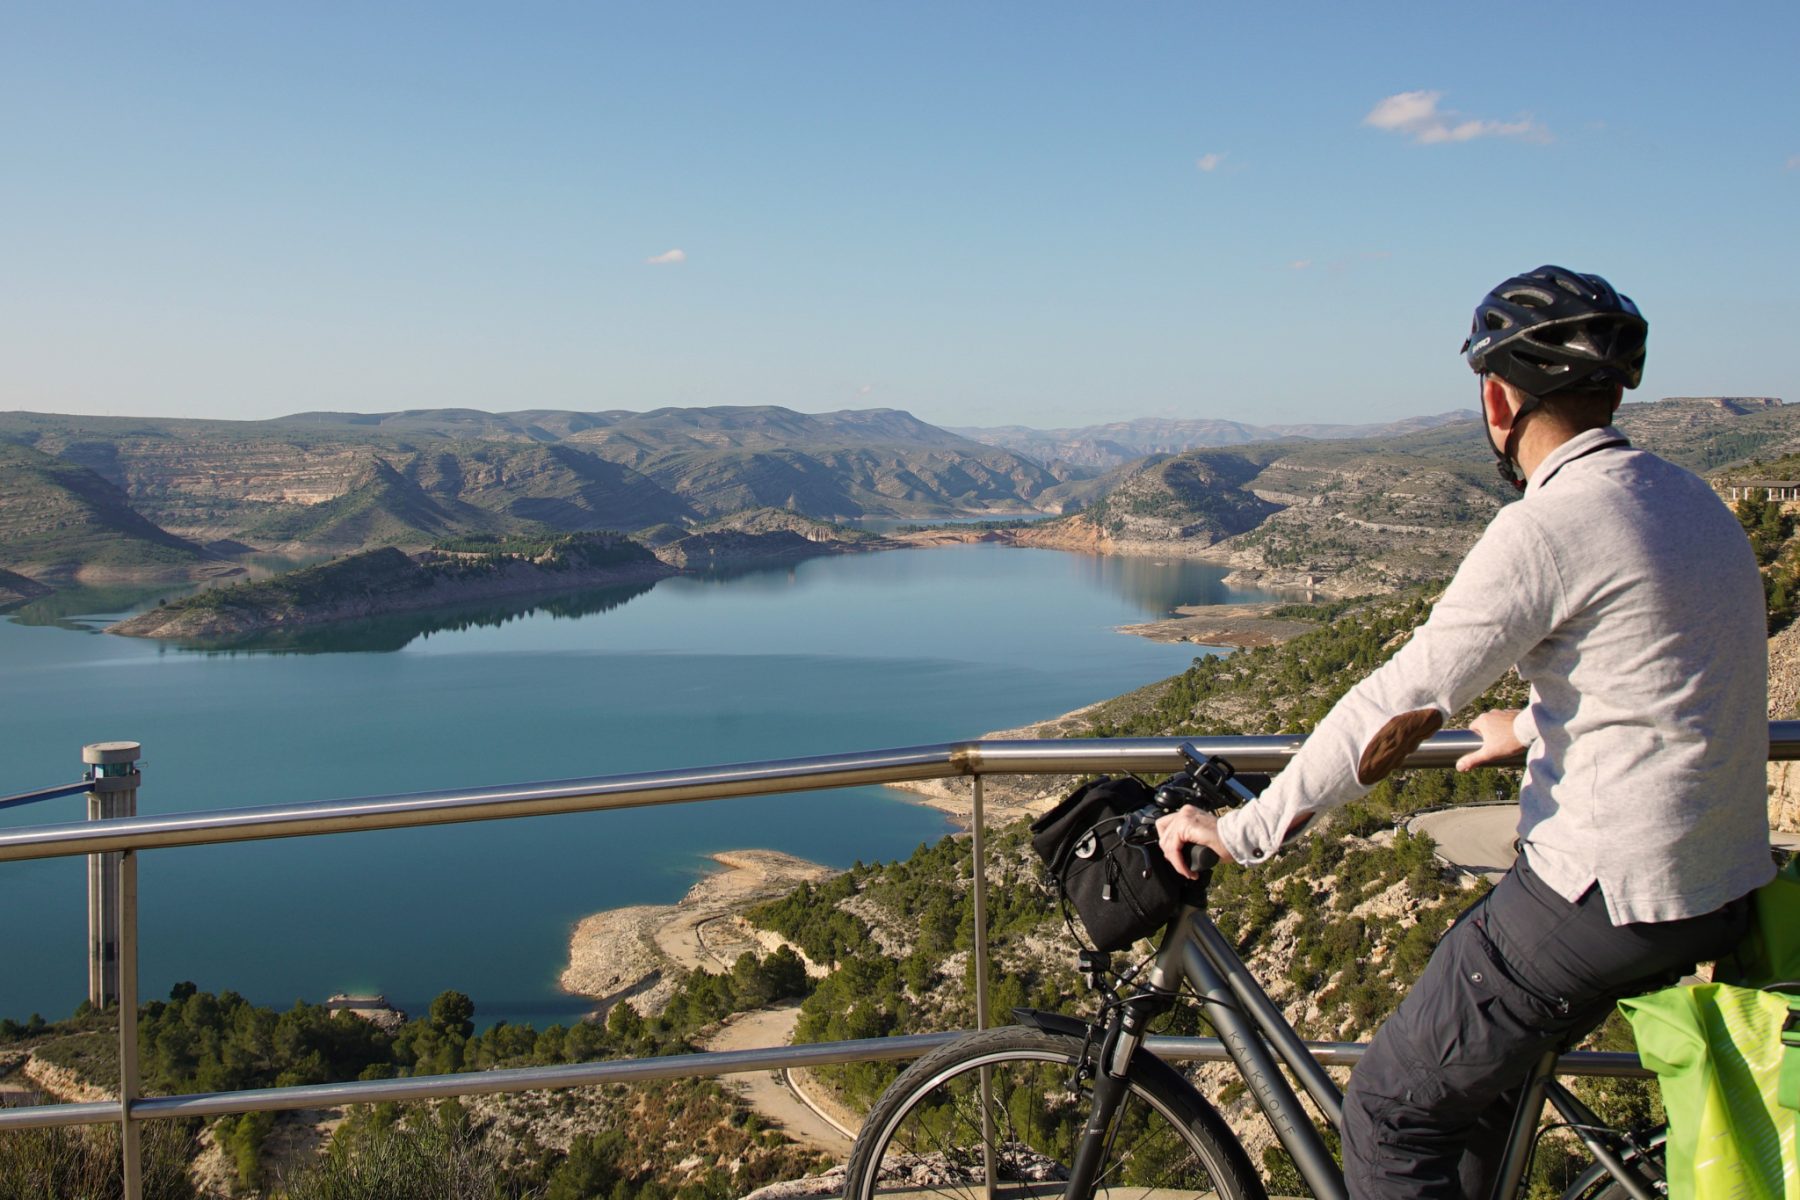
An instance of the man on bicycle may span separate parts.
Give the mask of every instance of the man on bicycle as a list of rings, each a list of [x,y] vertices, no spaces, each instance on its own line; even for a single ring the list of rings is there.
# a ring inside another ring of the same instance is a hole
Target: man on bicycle
[[[1543,1053],[1575,1042],[1602,1021],[1618,998],[1661,985],[1741,939],[1748,925],[1747,893],[1771,879],[1766,810],[1766,621],[1758,568],[1739,523],[1701,479],[1631,445],[1610,423],[1623,391],[1641,380],[1647,325],[1634,304],[1599,277],[1547,266],[1501,283],[1479,304],[1465,354],[1480,379],[1481,415],[1502,474],[1524,494],[1494,517],[1423,625],[1391,659],[1342,698],[1258,801],[1217,818],[1190,807],[1159,821],[1163,850],[1184,875],[1183,845],[1201,843],[1229,862],[1260,863],[1312,815],[1363,795],[1429,735],[1515,665],[1532,687],[1526,710],[1485,712],[1471,723],[1483,744],[1457,764],[1463,771],[1526,751],[1517,862],[1494,890],[1464,913],[1441,941],[1420,980],[1380,1030],[1350,1082],[1345,1101],[1344,1168],[1352,1197],[1487,1197],[1522,1081]]]

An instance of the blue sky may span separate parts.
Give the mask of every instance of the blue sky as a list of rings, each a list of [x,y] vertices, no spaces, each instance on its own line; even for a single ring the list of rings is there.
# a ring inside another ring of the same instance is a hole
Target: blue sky
[[[1605,274],[1639,301],[1653,324],[1644,398],[1695,393],[1772,394],[1800,403],[1793,335],[1800,279],[1800,6],[1785,4],[1056,4],[8,5],[0,39],[0,409],[253,418],[304,410],[430,407],[628,409],[694,404],[782,404],[805,411],[890,405],[943,424],[1060,426],[1149,415],[1272,421],[1382,419],[1472,405],[1474,388],[1456,353],[1476,299],[1502,277],[1549,261]]]

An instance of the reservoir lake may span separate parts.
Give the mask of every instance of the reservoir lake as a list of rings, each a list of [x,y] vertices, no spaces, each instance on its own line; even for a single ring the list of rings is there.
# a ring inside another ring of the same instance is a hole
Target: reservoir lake
[[[108,591],[63,593],[0,618],[0,795],[77,781],[83,743],[132,739],[143,744],[142,815],[558,779],[936,743],[1042,720],[1182,670],[1200,650],[1117,633],[1119,625],[1163,617],[1175,606],[1269,599],[1224,587],[1214,565],[974,545],[822,557],[799,564],[340,625],[224,651],[200,651],[97,632],[134,607]],[[557,989],[573,923],[603,908],[678,900],[720,849],[773,848],[834,866],[903,856],[952,829],[943,816],[888,789],[868,788],[463,825],[145,852],[140,859],[141,996],[158,999],[182,979],[280,1008],[342,992],[380,992],[416,1016],[447,987],[472,995],[480,1022],[570,1022],[592,1006]],[[66,1017],[85,996],[85,860],[0,863],[0,1016]],[[84,797],[0,810],[0,827],[81,821]]]

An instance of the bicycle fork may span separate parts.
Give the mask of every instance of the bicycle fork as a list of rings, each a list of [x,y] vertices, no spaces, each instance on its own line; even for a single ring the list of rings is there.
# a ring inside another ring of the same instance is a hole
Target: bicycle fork
[[[1074,1152],[1063,1200],[1087,1200],[1091,1197],[1105,1156],[1116,1116],[1129,1089],[1131,1061],[1143,1042],[1149,1022],[1172,1002],[1172,997],[1153,995],[1133,998],[1122,1005],[1119,1015],[1108,1022],[1096,1059],[1090,1112]]]

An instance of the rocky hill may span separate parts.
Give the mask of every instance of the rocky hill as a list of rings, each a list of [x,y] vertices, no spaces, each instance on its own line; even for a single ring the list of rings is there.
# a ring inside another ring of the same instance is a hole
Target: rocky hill
[[[134,510],[121,490],[88,468],[29,448],[0,442],[0,568],[39,581],[102,581],[132,579],[181,579],[233,569],[216,555],[197,544],[164,531]]]
[[[1470,422],[1456,443],[1421,448],[1372,446],[1368,441],[1263,444],[1190,453],[1129,468],[1083,512],[1018,531],[1019,544],[1088,549],[1111,553],[1186,554],[1233,566],[1237,582],[1347,594],[1386,591],[1445,575],[1451,571],[1504,498],[1503,485],[1476,455]]]
[[[457,535],[656,529],[658,542],[686,536],[710,520],[763,508],[816,520],[871,515],[929,518],[977,511],[998,515],[1086,510],[1019,533],[1020,542],[1107,552],[1204,555],[1231,564],[1245,579],[1345,593],[1390,588],[1440,574],[1456,561],[1503,495],[1475,421],[1440,415],[1375,427],[1305,426],[1309,433],[1353,431],[1368,436],[1334,440],[1294,437],[1135,459],[1097,477],[1063,462],[1049,465],[885,409],[808,414],[767,406],[596,412],[425,410],[377,414],[308,413],[273,421],[234,422],[0,414],[0,444],[31,468],[0,501],[0,566],[34,578],[192,572],[211,559],[199,542],[300,553],[343,552],[391,544],[411,551]],[[1700,471],[1800,449],[1800,412],[1767,398],[1687,398],[1624,406],[1619,423],[1640,443]],[[1129,422],[1097,428],[1121,455],[1201,437],[1241,439],[1267,429],[1231,422]]]
[[[454,534],[637,529],[661,523],[688,524],[768,505],[816,518],[880,515],[929,518],[972,510],[1025,513],[1058,478],[1027,458],[954,435],[892,409],[803,414],[772,406],[597,412],[426,410],[379,414],[307,413],[272,421],[232,422],[0,413],[0,441],[87,469],[114,486],[142,521],[193,541],[233,540],[261,548],[337,551],[387,544],[415,549]]]
[[[1150,455],[1172,455],[1202,448],[1232,446],[1290,438],[1322,439],[1391,438],[1467,418],[1467,413],[1453,412],[1375,424],[1325,423],[1255,425],[1233,420],[1143,418],[1084,427],[1041,430],[1020,426],[952,429],[954,433],[1026,455],[1048,465],[1075,468],[1081,475],[1090,476]]]
[[[1094,483],[1085,511],[1019,531],[1019,543],[1120,553],[1190,554],[1232,565],[1239,581],[1311,589],[1342,595],[1390,590],[1449,574],[1499,506],[1515,494],[1497,476],[1480,426],[1471,418],[1441,421],[1381,437],[1343,440],[1262,442],[1138,462]],[[1771,399],[1683,398],[1622,405],[1617,423],[1636,443],[1699,472],[1800,447],[1800,410]],[[1045,494],[1047,498],[1076,494],[1067,484]]]

